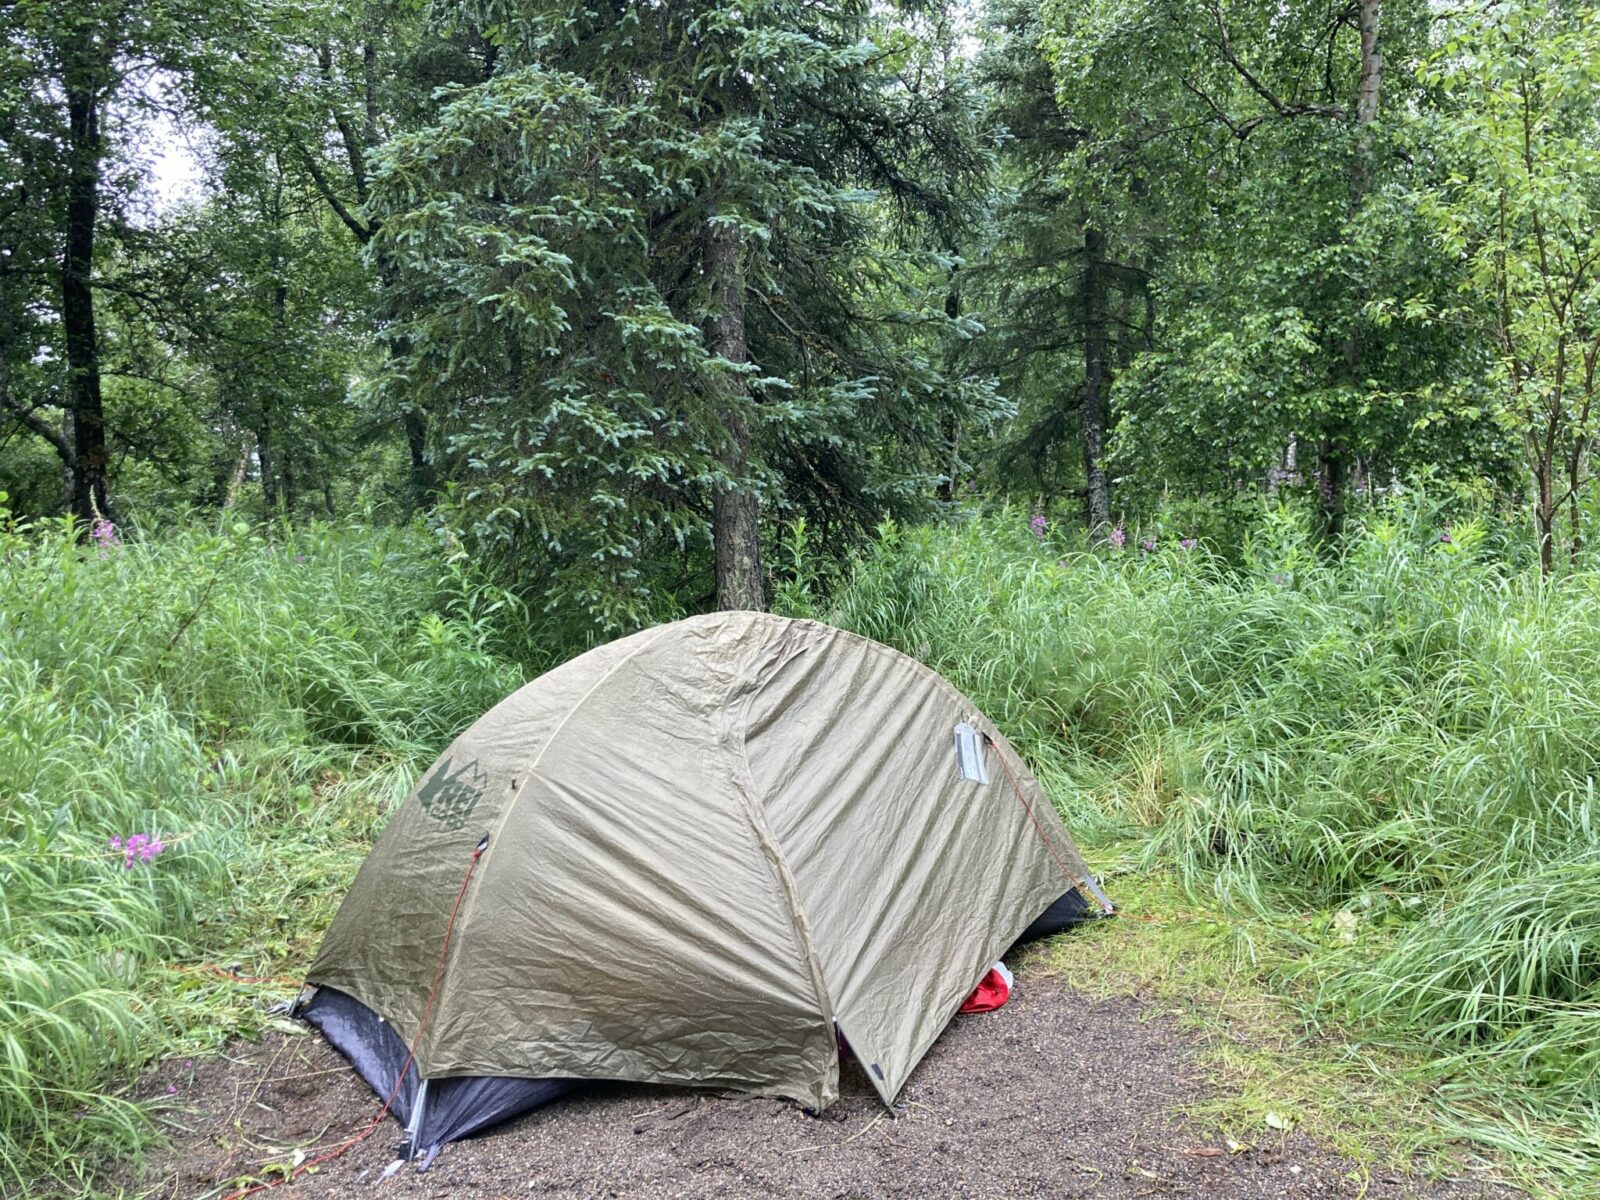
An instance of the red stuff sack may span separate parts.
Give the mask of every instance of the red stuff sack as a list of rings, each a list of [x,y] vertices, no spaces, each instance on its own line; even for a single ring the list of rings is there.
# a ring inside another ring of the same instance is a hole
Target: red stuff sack
[[[1001,1007],[1008,1001],[1013,983],[1013,975],[1002,962],[997,962],[983,977],[976,988],[958,1010],[960,1014],[971,1014],[992,1011]]]

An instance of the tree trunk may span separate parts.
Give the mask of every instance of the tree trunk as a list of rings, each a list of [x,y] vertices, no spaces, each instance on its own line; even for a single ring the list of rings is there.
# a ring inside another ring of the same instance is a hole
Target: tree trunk
[[[1567,452],[1565,466],[1570,539],[1568,547],[1568,557],[1570,565],[1577,567],[1584,544],[1582,515],[1580,497],[1589,438],[1580,433],[1575,435]],[[1589,406],[1586,400],[1583,409],[1586,417]]]
[[[62,317],[67,366],[67,405],[72,417],[72,514],[86,524],[112,513],[108,493],[108,459],[92,286],[93,255],[98,216],[101,140],[98,122],[98,101],[92,84],[67,89],[69,127],[66,232],[61,274]]]
[[[250,442],[246,441],[241,446],[240,452],[232,471],[222,483],[220,488],[221,496],[221,507],[224,511],[231,510],[237,501],[238,494],[247,474],[250,452]]]
[[[1382,0],[1359,0],[1359,21],[1361,68],[1357,100],[1357,122],[1362,125],[1369,125],[1376,120],[1379,108],[1383,59],[1379,45],[1379,26]]]
[[[274,388],[263,402],[271,406],[263,419],[260,439],[262,451],[262,475],[268,510],[281,509],[286,513],[293,509],[292,463],[287,439],[276,427],[277,392]],[[272,259],[273,274],[280,280],[273,292],[274,317],[287,345],[287,286],[282,281],[284,267],[275,249]],[[283,219],[278,214],[276,229],[281,232]],[[270,471],[266,455],[271,451]]]
[[[945,461],[944,477],[938,485],[936,493],[938,501],[949,503],[955,499],[960,458],[961,425],[954,411],[947,409],[940,415],[940,432]],[[946,294],[944,309],[947,318],[952,321],[958,320],[961,312],[960,292],[956,280],[956,273],[953,269]]]
[[[1319,522],[1321,537],[1332,542],[1342,536],[1346,522],[1349,479],[1349,456],[1348,437],[1344,423],[1336,419],[1325,422],[1323,438],[1318,442],[1318,465],[1317,470]]]
[[[277,478],[277,466],[272,450],[270,430],[264,419],[257,433],[257,455],[262,489],[266,507],[269,512],[276,508],[278,499]]]
[[[293,459],[290,454],[280,449],[278,460],[279,496],[282,510],[286,514],[293,512],[296,492]]]
[[[1536,471],[1538,494],[1536,518],[1538,527],[1541,574],[1547,577],[1553,573],[1554,563],[1554,530],[1557,514],[1553,491],[1553,462],[1547,459]]]
[[[1110,524],[1110,496],[1105,464],[1108,421],[1106,392],[1108,384],[1106,367],[1108,291],[1106,273],[1104,234],[1086,225],[1084,233],[1084,267],[1082,279],[1084,338],[1084,387],[1082,413],[1084,465],[1086,480],[1086,517],[1091,537],[1100,535]]]
[[[1569,502],[1570,541],[1568,551],[1570,565],[1577,568],[1582,554],[1583,543],[1582,517],[1577,488],[1579,483],[1578,473],[1575,469],[1571,475]]]
[[[414,510],[428,508],[437,492],[437,478],[428,453],[428,419],[424,411],[409,404],[400,413],[409,458],[408,489],[410,502]],[[341,131],[358,201],[365,203],[368,190],[362,155],[378,143],[378,128],[372,69],[375,59],[372,46],[366,44],[363,48],[363,68],[365,83],[365,143],[361,144],[345,130]],[[377,220],[369,220],[365,224],[341,201],[329,182],[315,167],[316,160],[307,153],[305,160],[326,203],[363,247],[369,246],[382,228]],[[377,274],[386,305],[392,306],[397,269],[381,248],[377,258]],[[385,341],[389,362],[394,363],[403,357],[404,348],[398,338],[390,336]],[[484,79],[492,77],[493,63],[491,58],[486,61]],[[331,73],[331,57],[323,70]]]
[[[1572,566],[1577,567],[1584,545],[1580,492],[1584,482],[1584,473],[1594,436],[1589,432],[1596,394],[1596,372],[1600,362],[1600,345],[1593,343],[1583,352],[1582,400],[1577,413],[1576,427],[1567,456],[1567,477],[1570,530],[1569,560]]]
[[[402,422],[409,454],[409,489],[413,507],[419,509],[427,507],[431,502],[437,487],[432,465],[427,453],[427,416],[418,408],[409,406],[402,411]],[[391,359],[395,352],[391,347]]]
[[[751,437],[743,407],[747,391],[742,377],[730,376],[725,385],[728,404],[720,414],[727,433],[722,460],[729,482],[715,491],[713,503],[713,533],[717,605],[721,609],[765,609],[765,601],[759,549],[759,498],[747,483]],[[710,222],[705,234],[704,267],[710,292],[711,314],[706,327],[707,349],[716,356],[741,365],[749,360],[744,318],[744,285],[739,259],[741,230],[730,222]]]
[[[428,421],[426,412],[413,402],[405,402],[400,415],[409,458],[408,485],[410,502],[413,510],[427,509],[432,503],[437,492],[437,478],[428,451]],[[378,274],[386,305],[392,307],[398,271],[386,254],[379,253]],[[390,365],[403,360],[406,349],[400,338],[391,333],[384,341]],[[377,232],[378,227],[375,223],[369,238]]]
[[[1358,134],[1351,163],[1348,213],[1352,224],[1359,216],[1372,185],[1372,148],[1367,128],[1378,118],[1383,60],[1379,44],[1380,0],[1359,0],[1360,73],[1357,92],[1356,115]],[[1337,416],[1325,426],[1318,447],[1319,521],[1323,537],[1331,541],[1340,537],[1344,531],[1350,473],[1349,427],[1344,418]],[[1363,387],[1361,335],[1356,315],[1351,315],[1351,329],[1344,344],[1344,365],[1347,385],[1354,391]]]

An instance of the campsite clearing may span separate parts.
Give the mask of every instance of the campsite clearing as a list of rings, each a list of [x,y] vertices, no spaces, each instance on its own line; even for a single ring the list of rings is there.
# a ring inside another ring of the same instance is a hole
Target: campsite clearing
[[[788,1101],[656,1086],[602,1085],[446,1148],[426,1175],[403,1169],[382,1188],[384,1196],[737,1197],[1190,1197],[1241,1200],[1252,1197],[1497,1198],[1518,1194],[1458,1171],[1455,1178],[1430,1179],[1363,1164],[1323,1149],[1299,1132],[1233,1131],[1234,1150],[1224,1132],[1181,1113],[1216,1097],[1194,1037],[1129,997],[1095,997],[1070,989],[1035,957],[1024,963],[1011,1003],[993,1013],[957,1018],[918,1066],[891,1118],[859,1070],[845,1071],[842,1097],[818,1120]],[[319,1036],[272,1032],[260,1044],[236,1043],[221,1058],[165,1063],[148,1077],[143,1090],[153,1097],[178,1089],[162,1120],[174,1141],[153,1153],[143,1182],[153,1200],[184,1200],[221,1195],[231,1181],[295,1162],[295,1153],[336,1141],[365,1126],[377,1108],[370,1091]],[[344,1157],[285,1186],[279,1194],[299,1200],[364,1194],[391,1162],[401,1131],[392,1121]]]

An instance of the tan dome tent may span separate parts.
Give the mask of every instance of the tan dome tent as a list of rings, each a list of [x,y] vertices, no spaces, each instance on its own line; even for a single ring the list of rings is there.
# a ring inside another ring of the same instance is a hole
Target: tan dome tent
[[[427,1150],[559,1094],[573,1080],[626,1080],[727,1087],[790,1098],[819,1111],[838,1096],[841,1036],[887,1104],[991,964],[1022,936],[1111,911],[1041,788],[990,722],[938,674],[890,648],[819,623],[724,611],[654,628],[595,649],[536,679],[482,716],[426,772],[361,867],[307,977],[318,989],[303,1009],[407,1124],[413,1150]]]

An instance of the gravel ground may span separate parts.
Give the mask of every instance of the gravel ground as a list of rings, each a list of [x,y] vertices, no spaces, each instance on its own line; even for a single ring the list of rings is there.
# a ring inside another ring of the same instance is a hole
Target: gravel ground
[[[1295,1134],[1274,1134],[1243,1150],[1229,1150],[1219,1136],[1174,1115],[1174,1109],[1209,1095],[1191,1040],[1165,1020],[1145,1020],[1135,999],[1091,999],[1046,976],[1021,977],[1010,1004],[993,1013],[957,1018],[914,1073],[893,1115],[883,1109],[858,1071],[846,1071],[842,1099],[817,1119],[790,1103],[719,1092],[633,1085],[602,1085],[444,1150],[425,1175],[406,1168],[380,1182],[401,1138],[393,1120],[347,1154],[274,1191],[289,1200],[323,1197],[697,1197],[825,1198],[1214,1197],[1500,1198],[1514,1194],[1470,1179],[1428,1180],[1365,1170]],[[273,1033],[262,1044],[236,1044],[218,1059],[165,1063],[146,1080],[145,1093],[172,1099],[164,1117],[174,1141],[152,1157],[135,1191],[177,1200],[219,1195],[228,1182],[269,1162],[290,1161],[296,1147],[326,1146],[367,1125],[379,1103],[320,1036]]]

